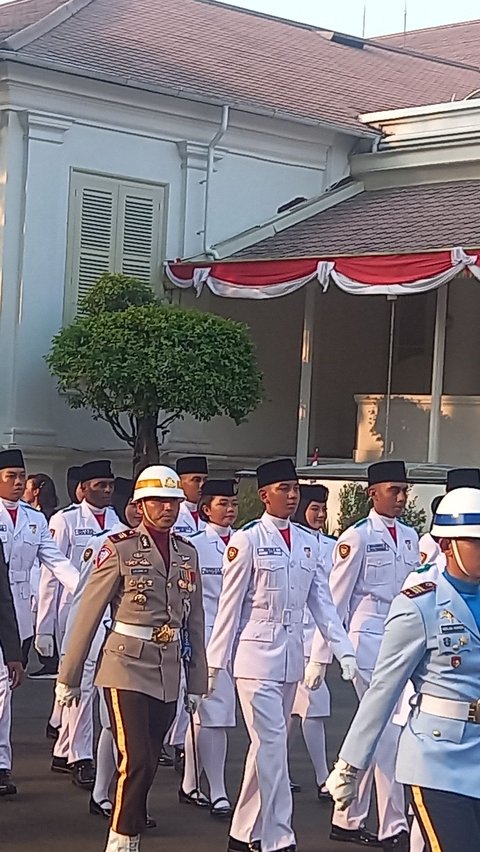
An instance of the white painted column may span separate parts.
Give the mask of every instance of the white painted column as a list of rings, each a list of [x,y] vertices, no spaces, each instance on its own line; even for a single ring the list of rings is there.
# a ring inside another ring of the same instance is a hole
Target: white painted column
[[[304,314],[302,340],[299,397],[296,456],[296,465],[299,467],[307,465],[308,458],[310,425],[312,386],[313,354],[314,323],[315,319],[315,303],[318,284],[315,280],[305,286]]]
[[[437,290],[433,351],[431,394],[431,406],[429,422],[428,448],[427,459],[428,463],[439,463],[439,455],[441,410],[445,356],[446,324],[448,297],[448,286],[444,285]]]

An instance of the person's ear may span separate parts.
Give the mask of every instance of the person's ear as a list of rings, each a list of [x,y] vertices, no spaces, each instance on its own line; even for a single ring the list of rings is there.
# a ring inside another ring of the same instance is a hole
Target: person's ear
[[[438,542],[441,550],[444,555],[450,557],[454,556],[451,539],[441,538]]]

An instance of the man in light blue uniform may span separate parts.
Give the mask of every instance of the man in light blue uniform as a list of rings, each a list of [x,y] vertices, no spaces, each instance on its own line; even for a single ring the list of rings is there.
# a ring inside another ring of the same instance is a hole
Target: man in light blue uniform
[[[438,541],[447,561],[446,571],[435,582],[425,582],[404,590],[393,602],[386,624],[385,634],[371,682],[340,751],[339,760],[326,783],[338,806],[345,807],[356,798],[359,780],[358,771],[370,765],[377,742],[408,680],[413,680],[415,691],[407,724],[401,734],[396,763],[396,780],[411,787],[414,809],[429,852],[479,852],[480,842],[480,490],[471,488],[459,488],[447,494],[439,505],[431,533]]]

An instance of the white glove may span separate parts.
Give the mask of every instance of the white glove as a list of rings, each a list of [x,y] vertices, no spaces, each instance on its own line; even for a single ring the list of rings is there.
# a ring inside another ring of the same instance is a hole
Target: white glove
[[[221,669],[209,667],[208,670],[208,678],[207,697],[212,695],[215,688],[216,683],[220,670]]]
[[[305,686],[313,691],[318,689],[325,678],[326,668],[325,664],[309,661],[305,669],[304,682]]]
[[[341,658],[339,662],[341,667],[342,679],[346,681],[352,681],[358,673],[358,669],[355,657],[349,655]]]
[[[53,635],[42,634],[38,634],[35,638],[34,646],[39,655],[45,657],[53,657],[55,652],[54,639]]]
[[[326,780],[325,785],[336,804],[339,810],[345,810],[358,796],[358,789],[359,783],[358,770],[348,764],[342,759],[338,759],[334,766],[334,768]]]
[[[197,710],[200,704],[202,699],[201,695],[189,693],[185,695],[185,708],[188,714],[194,714]]]
[[[81,693],[80,687],[71,687],[58,681],[55,688],[55,693],[56,699],[61,706],[71,707],[73,703],[77,703],[80,697]]]

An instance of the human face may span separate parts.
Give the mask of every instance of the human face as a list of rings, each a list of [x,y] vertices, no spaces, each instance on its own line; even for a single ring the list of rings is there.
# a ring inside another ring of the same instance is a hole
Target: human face
[[[453,544],[452,540],[446,539],[440,539],[440,548],[445,555],[447,560],[447,569],[450,574],[456,578],[475,583],[480,583],[480,539],[465,538],[455,540],[456,548]],[[462,567],[460,567],[455,550],[458,551]]]
[[[203,506],[203,512],[210,522],[222,527],[228,528],[234,524],[238,515],[238,498],[235,496],[230,497],[220,496],[214,496],[211,501],[210,506],[207,505]]]
[[[157,497],[145,499],[138,502],[138,506],[142,514],[144,520],[148,525],[153,527],[161,532],[168,532],[173,526],[177,519],[180,507],[181,499],[168,497],[162,498]]]
[[[37,505],[38,497],[40,490],[35,484],[33,479],[29,478],[26,482],[25,488],[22,499],[30,505],[35,506]]]
[[[7,468],[0,471],[0,498],[15,502],[21,499],[24,492],[26,483],[26,474],[24,468]]]
[[[370,487],[368,493],[372,500],[374,509],[381,515],[390,518],[397,518],[401,516],[405,509],[407,500],[408,486],[406,483],[398,482],[387,482],[385,483],[380,483]]]
[[[320,503],[312,500],[305,511],[305,518],[309,527],[316,531],[324,530],[327,519],[327,507],[326,503]]]
[[[137,527],[140,523],[142,519],[142,514],[140,509],[137,503],[134,503],[130,500],[125,508],[125,518],[127,523],[129,527],[133,528]]]
[[[83,489],[83,496],[86,501],[93,506],[100,509],[104,509],[111,505],[111,500],[114,487],[114,479],[93,479],[82,483]]]
[[[300,487],[298,481],[292,480],[272,484],[260,489],[259,494],[260,499],[264,504],[267,512],[274,517],[282,519],[287,519],[294,515],[298,507],[300,496]]]
[[[187,501],[192,503],[197,504],[201,495],[201,489],[207,478],[207,475],[201,474],[192,473],[181,475],[180,478],[181,486],[184,492]]]

